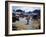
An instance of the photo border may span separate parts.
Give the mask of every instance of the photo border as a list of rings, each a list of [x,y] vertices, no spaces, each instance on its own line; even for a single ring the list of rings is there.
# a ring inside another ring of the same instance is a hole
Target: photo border
[[[45,34],[45,3],[35,2],[30,2],[18,1],[5,1],[5,36],[13,36],[24,35],[30,35],[41,34]],[[9,35],[8,32],[8,2],[14,3],[12,2],[16,3],[14,2],[21,3],[26,3],[31,4],[29,3],[34,4],[42,4],[43,6],[43,21],[44,25],[43,28],[43,32],[41,33],[32,33],[20,34],[15,34]]]

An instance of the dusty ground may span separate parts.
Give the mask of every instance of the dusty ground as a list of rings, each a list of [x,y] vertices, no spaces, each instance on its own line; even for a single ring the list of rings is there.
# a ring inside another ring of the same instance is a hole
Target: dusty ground
[[[39,29],[40,25],[40,20],[39,19],[37,20],[30,20],[29,24],[27,26],[26,23],[27,23],[26,20],[22,19],[19,21],[17,21],[13,23],[15,27],[16,25],[18,31],[19,30],[28,30],[35,29]]]

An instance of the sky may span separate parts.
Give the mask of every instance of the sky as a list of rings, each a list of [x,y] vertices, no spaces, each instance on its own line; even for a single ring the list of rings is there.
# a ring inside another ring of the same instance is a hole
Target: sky
[[[20,6],[22,7],[18,6],[14,6],[11,8],[15,10],[20,9],[26,12],[30,11],[34,11],[35,9],[40,10],[40,8],[38,7],[24,7]]]

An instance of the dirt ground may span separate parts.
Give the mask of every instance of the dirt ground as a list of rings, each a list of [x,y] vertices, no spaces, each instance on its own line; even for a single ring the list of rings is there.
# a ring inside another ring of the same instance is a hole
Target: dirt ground
[[[31,24],[26,25],[26,21],[25,20],[21,21],[19,21],[12,23],[15,25],[12,25],[17,27],[17,30],[29,30],[36,29],[40,29],[40,19],[36,20],[32,20],[32,22],[28,22]]]

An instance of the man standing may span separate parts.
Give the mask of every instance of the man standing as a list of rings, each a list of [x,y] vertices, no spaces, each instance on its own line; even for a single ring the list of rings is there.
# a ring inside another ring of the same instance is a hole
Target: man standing
[[[26,17],[27,23],[28,26],[29,22],[30,16],[28,16]]]

